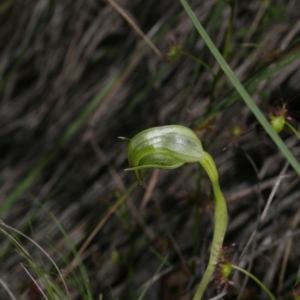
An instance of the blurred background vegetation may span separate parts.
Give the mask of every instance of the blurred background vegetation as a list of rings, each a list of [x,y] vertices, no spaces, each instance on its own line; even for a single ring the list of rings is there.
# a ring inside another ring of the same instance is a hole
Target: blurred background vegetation
[[[293,291],[300,275],[299,208],[299,178],[255,120],[219,67],[192,24],[179,1],[167,0],[105,0],[3,0],[0,4],[0,154],[0,214],[1,224],[0,251],[0,299],[7,299],[40,299],[82,299],[190,299],[207,263],[212,231],[213,198],[210,185],[205,173],[196,165],[188,165],[172,171],[157,170],[147,173],[142,187],[137,184],[133,174],[123,171],[128,165],[126,157],[126,141],[118,140],[119,136],[130,138],[140,131],[153,126],[179,124],[192,128],[202,140],[204,147],[215,158],[223,191],[229,207],[230,222],[225,242],[228,257],[260,278],[278,299],[293,299]],[[299,85],[300,71],[300,29],[299,6],[296,0],[248,1],[196,0],[188,3],[230,66],[267,117],[285,107],[287,116],[297,129],[300,113]],[[264,292],[254,283],[235,273],[234,282],[223,299],[266,299]],[[300,141],[288,129],[280,134],[298,160],[300,156]],[[206,299],[222,291],[217,276],[207,292]],[[271,204],[263,221],[259,221],[267,202]],[[255,236],[250,245],[246,245],[255,230]],[[49,257],[57,264],[60,275]],[[70,295],[63,286],[63,277]],[[48,258],[37,245],[43,248]]]

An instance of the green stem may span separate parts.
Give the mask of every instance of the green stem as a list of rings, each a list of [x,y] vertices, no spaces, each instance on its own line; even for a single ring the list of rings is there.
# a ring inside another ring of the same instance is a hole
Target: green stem
[[[193,300],[201,300],[205,290],[209,283],[212,277],[219,259],[225,234],[226,232],[228,221],[227,206],[222,192],[219,185],[218,176],[217,170],[213,158],[206,152],[204,152],[204,156],[199,162],[206,171],[211,181],[215,198],[214,226],[213,238],[211,248],[210,256],[208,264],[206,270],[202,279],[197,289]]]
[[[278,148],[285,157],[289,162],[299,176],[300,176],[300,165],[295,157],[276,133],[265,117],[250,96],[233,72],[220,53],[193,12],[188,4],[186,0],[180,0],[183,6],[197,30],[216,59],[229,79],[249,108],[253,113],[262,126],[265,130],[270,136]],[[293,56],[292,54],[291,58],[292,60]],[[253,84],[254,82],[250,83]]]
[[[272,300],[276,300],[272,293],[269,290],[259,279],[246,270],[235,265],[231,265],[231,267],[245,274],[257,283],[265,292],[269,297]]]
[[[285,124],[288,128],[289,126],[289,128],[300,140],[300,133],[289,123],[285,121]]]
[[[186,57],[190,59],[195,61],[196,62],[200,65],[201,65],[210,73],[211,73],[212,76],[215,77],[215,75],[213,71],[208,64],[207,64],[201,60],[194,56],[189,53],[182,50],[180,50],[181,54]]]

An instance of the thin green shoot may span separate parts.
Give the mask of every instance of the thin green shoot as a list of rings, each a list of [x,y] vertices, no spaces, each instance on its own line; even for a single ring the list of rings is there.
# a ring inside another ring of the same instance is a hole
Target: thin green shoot
[[[300,134],[289,122],[285,121],[285,125],[289,128],[298,139],[300,139]]]
[[[80,257],[78,257],[78,253],[69,236],[59,222],[52,212],[51,212],[42,206],[41,208],[55,224],[64,237],[67,242],[67,244],[70,248],[72,255],[77,258],[79,270],[80,270],[80,274],[78,277],[77,272],[72,271],[72,274],[74,278],[74,285],[80,293],[82,297],[82,299],[91,299],[93,298],[91,288],[89,284],[88,276],[85,269],[83,265]],[[70,261],[62,256],[63,261],[66,265],[70,265]],[[65,271],[63,275],[65,278],[66,276]],[[60,251],[56,250],[57,254]],[[70,281],[70,278],[67,279]],[[69,255],[69,253],[66,254]]]
[[[8,294],[10,298],[10,299],[15,300],[16,300],[16,299],[9,287],[0,277],[0,284]]]
[[[237,270],[243,273],[249,277],[257,283],[265,292],[269,297],[272,300],[276,300],[272,293],[269,290],[259,279],[252,274],[246,270],[242,268],[232,264],[231,266],[232,268]]]
[[[18,240],[11,235],[8,231],[11,231],[18,235],[22,236],[23,237],[29,241],[44,254],[47,259],[49,260],[56,270],[60,278],[66,293],[67,299],[71,299],[70,294],[62,273],[57,265],[48,253],[38,244],[32,239],[23,233],[6,224],[2,221],[0,221],[0,227],[1,225],[0,231],[11,240],[16,247],[20,250],[20,254],[25,256],[26,259],[33,268],[36,265],[30,254],[26,249],[26,248],[22,246]],[[51,294],[52,290],[51,288],[48,284],[44,284],[46,288],[49,288],[48,292]],[[41,279],[45,276],[43,272],[41,272],[37,267],[37,269],[40,273],[40,279]]]
[[[198,20],[188,4],[185,0],[180,0],[183,6],[191,20],[208,47],[228,78],[239,93],[246,104],[255,116],[258,121],[269,135],[274,142],[296,172],[300,177],[300,165],[294,156],[282,140],[276,133],[263,114],[251,98],[250,96],[233,72],[220,53]]]
[[[145,287],[141,293],[136,300],[142,300],[145,295],[155,281],[156,274],[158,274],[165,265],[168,260],[168,256],[165,256],[161,263],[154,274],[151,279],[146,282]]]

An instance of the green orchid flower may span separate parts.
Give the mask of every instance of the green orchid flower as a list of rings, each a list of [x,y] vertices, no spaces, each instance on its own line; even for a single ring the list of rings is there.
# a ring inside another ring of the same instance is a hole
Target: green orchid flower
[[[208,153],[203,150],[201,142],[195,133],[190,129],[186,127],[178,125],[170,125],[168,126],[156,127],[145,130],[139,133],[130,140],[127,149],[127,155],[130,166],[127,170],[134,172],[140,184],[143,179],[143,170],[152,168],[169,169],[174,169],[179,167],[186,163],[199,162],[206,171],[211,181],[215,198],[214,227],[213,237],[209,261],[206,270],[194,296],[193,300],[201,300],[205,290],[214,273],[221,251],[223,242],[227,227],[228,222],[227,205],[219,185],[218,174],[213,158]]]

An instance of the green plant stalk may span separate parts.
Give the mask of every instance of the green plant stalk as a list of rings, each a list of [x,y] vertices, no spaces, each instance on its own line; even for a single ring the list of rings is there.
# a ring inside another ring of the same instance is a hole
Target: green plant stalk
[[[171,125],[167,126],[155,127],[142,131],[131,139],[127,147],[127,155],[130,166],[127,170],[134,171],[139,182],[142,182],[144,170],[149,168],[174,169],[179,167],[186,163],[199,162],[207,173],[211,181],[215,198],[214,227],[210,256],[207,268],[194,296],[193,300],[201,300],[204,292],[212,277],[219,259],[225,234],[227,229],[228,219],[226,202],[219,185],[218,173],[213,159],[208,153],[203,150],[201,142],[193,131],[186,127],[177,125]]]
[[[202,66],[215,78],[215,75],[213,71],[208,64],[205,63],[205,62],[190,54],[189,53],[182,50],[180,50],[180,53],[184,56],[190,59],[195,61],[197,63]]]
[[[289,128],[300,140],[300,134],[289,122],[285,121],[285,124],[288,128],[289,126]]]
[[[257,283],[265,292],[269,297],[272,300],[276,300],[272,293],[269,290],[259,279],[252,274],[246,270],[235,265],[231,265],[232,268],[237,270],[245,274]]]
[[[214,161],[208,152],[204,152],[204,156],[199,162],[207,173],[211,181],[215,198],[214,226],[214,230],[209,261],[206,269],[202,279],[198,287],[194,296],[193,300],[198,300],[202,299],[203,294],[213,275],[221,253],[222,246],[228,223],[227,205],[222,192],[219,185],[218,175],[216,167]]]
[[[200,167],[199,174],[199,175],[197,179],[197,185],[196,196],[193,201],[193,218],[194,222],[193,223],[193,248],[192,255],[195,256],[198,254],[199,250],[199,246],[198,239],[200,231],[200,216],[199,212],[200,206],[200,201],[197,200],[201,197],[201,183],[203,176],[203,171]]]
[[[276,145],[281,152],[286,158],[291,165],[300,177],[300,165],[294,156],[271,126],[268,121],[254,102],[248,93],[243,86],[239,81],[214,44],[198,20],[188,4],[185,0],[180,0],[189,17],[210,50],[219,64],[222,69],[234,86],[239,93],[246,104],[255,116],[258,121],[269,135]]]
[[[157,270],[151,279],[146,282],[145,286],[142,291],[140,295],[138,296],[137,300],[142,300],[147,292],[150,288],[151,286],[155,281],[155,276],[160,273],[163,267],[163,266],[168,264],[168,256],[164,256],[166,257],[163,257],[161,263],[157,269]]]
[[[244,81],[243,85],[249,91],[253,91],[261,81],[269,79],[273,75],[300,58],[300,50],[293,51],[293,53],[268,67],[260,71],[251,77]],[[202,123],[210,120],[216,116],[219,112],[229,108],[232,105],[240,99],[239,95],[237,95],[236,91],[232,91],[229,95],[226,96],[222,99],[215,103],[211,110],[212,111],[207,112],[196,120],[196,126]]]

